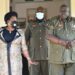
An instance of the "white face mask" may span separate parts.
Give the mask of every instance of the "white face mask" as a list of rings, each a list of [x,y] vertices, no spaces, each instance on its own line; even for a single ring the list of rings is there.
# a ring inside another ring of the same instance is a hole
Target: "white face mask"
[[[36,14],[36,18],[40,20],[42,20],[44,17],[44,13],[42,12],[37,12]]]

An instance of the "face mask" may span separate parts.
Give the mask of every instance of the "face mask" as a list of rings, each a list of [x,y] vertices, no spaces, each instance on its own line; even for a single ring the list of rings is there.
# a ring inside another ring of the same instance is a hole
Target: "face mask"
[[[13,27],[17,27],[18,22],[17,21],[13,21],[12,24]]]
[[[40,12],[36,13],[36,18],[40,20],[42,20],[44,17],[44,13]]]

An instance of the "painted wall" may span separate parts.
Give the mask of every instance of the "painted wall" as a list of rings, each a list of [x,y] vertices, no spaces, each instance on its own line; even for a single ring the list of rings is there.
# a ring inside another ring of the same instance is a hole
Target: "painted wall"
[[[14,10],[19,14],[19,18],[26,18],[27,16],[27,9],[30,8],[36,8],[40,6],[44,6],[42,7],[47,8],[47,10],[48,14],[47,12],[48,18],[49,18],[58,14],[60,5],[65,4],[69,5],[69,0],[54,0],[56,1],[52,1],[48,2],[50,1],[46,2],[26,2],[28,3],[20,2],[22,3],[19,2],[15,3],[13,7],[13,11]]]
[[[9,11],[9,0],[0,0],[0,27],[5,26],[4,17],[5,13]]]
[[[71,16],[75,17],[75,0],[70,0],[71,2]]]

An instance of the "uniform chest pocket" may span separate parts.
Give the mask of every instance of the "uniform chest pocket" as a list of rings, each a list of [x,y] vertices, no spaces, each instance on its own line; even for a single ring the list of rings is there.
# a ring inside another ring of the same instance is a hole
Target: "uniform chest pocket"
[[[72,21],[69,23],[70,29],[71,30],[75,31],[75,22],[73,21]]]
[[[35,27],[31,27],[31,32],[35,34],[36,33],[37,34],[38,33],[40,28],[37,26]]]
[[[75,24],[71,24],[70,27],[71,25],[71,30],[74,30],[75,32]]]
[[[62,24],[58,24],[60,25],[56,25],[54,28],[57,30],[61,30],[64,29],[64,25]]]

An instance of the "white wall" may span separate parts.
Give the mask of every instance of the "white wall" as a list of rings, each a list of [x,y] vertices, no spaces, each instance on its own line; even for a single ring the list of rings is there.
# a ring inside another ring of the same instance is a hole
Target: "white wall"
[[[71,16],[74,17],[75,17],[75,0],[71,0]]]
[[[56,1],[52,1],[48,2],[50,1],[46,2],[25,2],[27,3],[21,2],[22,3],[19,2],[15,3],[13,8],[18,14],[20,19],[21,18],[26,18],[27,17],[27,13],[26,12],[28,8],[36,8],[40,6],[44,6],[42,7],[47,8],[48,15],[48,19],[49,18],[58,14],[60,5],[65,4],[69,5],[69,0],[54,0]]]
[[[9,0],[0,0],[0,27],[5,26],[4,17],[4,16],[9,10]]]

